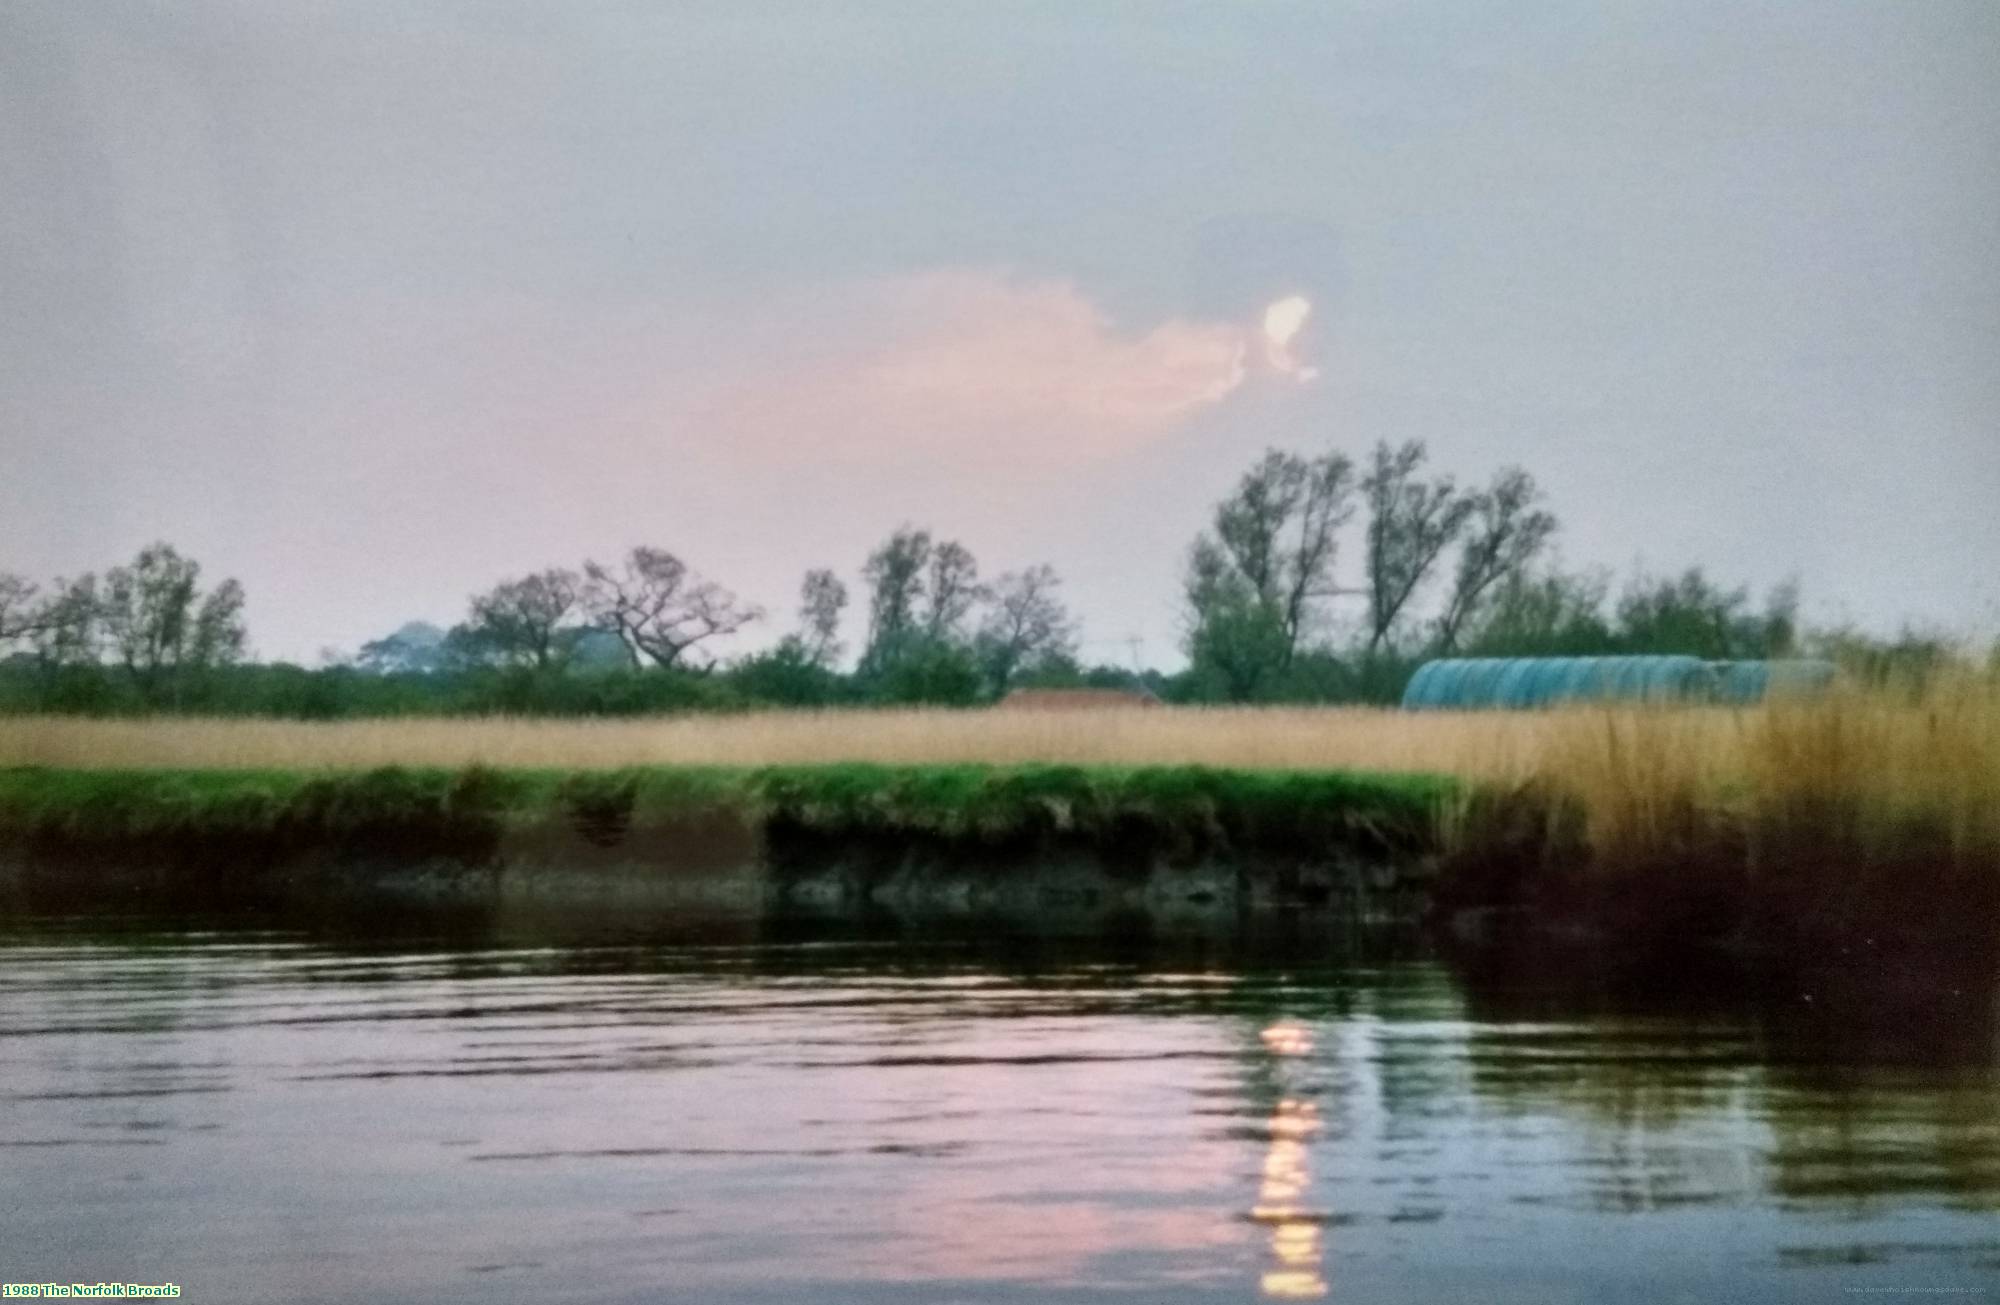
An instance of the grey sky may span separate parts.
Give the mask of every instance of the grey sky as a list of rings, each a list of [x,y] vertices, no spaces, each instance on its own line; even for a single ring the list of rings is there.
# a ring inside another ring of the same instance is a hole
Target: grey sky
[[[1174,661],[1176,572],[1207,507],[1267,443],[1313,451],[1419,436],[1465,478],[1520,462],[1550,490],[1569,563],[1664,569],[1696,562],[1761,587],[1798,572],[1813,614],[1992,631],[2000,616],[2000,4],[1962,3],[1078,4],[240,3],[6,0],[0,22],[0,567],[42,576],[111,566],[158,536],[245,582],[256,649],[301,659],[419,618],[454,620],[467,593],[508,574],[656,542],[788,619],[802,570],[832,564],[852,579],[868,547],[905,519],[966,539],[989,570],[1053,561],[1106,660],[1140,634],[1150,661]],[[1260,310],[1290,292],[1314,303],[1292,372],[1262,351]]]

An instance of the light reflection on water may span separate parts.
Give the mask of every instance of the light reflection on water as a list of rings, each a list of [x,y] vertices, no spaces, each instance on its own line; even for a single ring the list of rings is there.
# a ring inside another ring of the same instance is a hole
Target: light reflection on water
[[[1270,1122],[1271,1140],[1252,1217],[1270,1227],[1270,1246],[1275,1267],[1261,1275],[1261,1287],[1266,1295],[1284,1299],[1312,1299],[1327,1294],[1320,1219],[1302,1203],[1310,1180],[1307,1141],[1317,1129],[1317,1108],[1310,1102],[1287,1098],[1279,1102]]]
[[[1310,1180],[1307,1143],[1319,1127],[1317,1106],[1312,1101],[1286,1096],[1276,1102],[1269,1124],[1270,1140],[1252,1218],[1269,1227],[1273,1267],[1262,1274],[1259,1284],[1264,1295],[1280,1299],[1314,1299],[1327,1295],[1320,1222],[1303,1203]],[[1284,1019],[1263,1029],[1259,1038],[1278,1063],[1273,1066],[1273,1075],[1284,1073],[1283,1059],[1309,1056],[1314,1047],[1310,1031],[1296,1021]]]
[[[511,946],[486,941],[333,942],[279,933],[140,931],[111,936],[18,921],[0,935],[0,1277],[179,1282],[199,1300],[1077,1300],[1598,1300],[1613,1296],[1822,1301],[1849,1287],[1990,1287],[2000,1266],[2000,1101],[1992,993],[1960,993],[1922,1019],[1869,1030],[1807,1025],[1784,1005],[1604,1002],[1585,994],[1462,981],[1436,960],[1073,948],[1016,950],[975,942],[757,941]]]

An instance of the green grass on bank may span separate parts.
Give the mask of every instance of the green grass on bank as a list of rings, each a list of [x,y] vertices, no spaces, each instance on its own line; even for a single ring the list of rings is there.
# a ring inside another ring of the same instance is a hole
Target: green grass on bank
[[[1429,846],[1439,805],[1455,788],[1448,778],[1416,775],[1143,767],[840,764],[757,768],[661,767],[606,771],[387,768],[363,772],[0,769],[0,839],[76,845],[247,841],[295,845],[408,835],[412,839],[497,837],[512,829],[559,823],[620,829],[726,817],[834,835],[907,835],[984,843],[1053,838],[1089,842],[1168,838],[1241,848],[1297,851],[1334,840],[1389,849]]]

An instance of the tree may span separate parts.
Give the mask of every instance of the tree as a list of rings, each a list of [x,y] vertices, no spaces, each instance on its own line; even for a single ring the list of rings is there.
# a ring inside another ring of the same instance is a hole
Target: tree
[[[839,659],[842,648],[838,635],[840,620],[849,598],[846,586],[830,569],[814,569],[807,572],[801,585],[800,626],[799,644],[803,654],[813,666],[830,667]]]
[[[1709,581],[1701,567],[1694,567],[1673,578],[1635,577],[1618,601],[1617,612],[1620,639],[1630,651],[1641,653],[1680,654],[1719,659],[1730,656],[1730,629],[1742,616],[1750,598],[1746,588],[1725,590]]]
[[[1494,585],[1506,577],[1521,574],[1541,553],[1558,527],[1555,515],[1536,506],[1541,496],[1532,478],[1520,468],[1503,468],[1489,488],[1471,495],[1467,536],[1459,556],[1451,595],[1437,628],[1438,651],[1448,654],[1455,650],[1460,633]]]
[[[977,562],[970,551],[958,541],[946,540],[938,542],[930,554],[926,586],[927,605],[923,623],[924,632],[933,642],[956,643],[962,638],[964,623],[974,607],[986,597],[986,590],[979,584]]]
[[[178,695],[188,674],[235,662],[242,656],[247,636],[241,615],[244,599],[241,585],[231,578],[204,595],[199,588],[199,564],[178,554],[169,544],[158,543],[143,549],[131,565],[108,572],[96,614],[112,652],[148,701],[157,702]]]
[[[1354,470],[1350,459],[1333,452],[1314,459],[1269,449],[1213,511],[1212,532],[1199,535],[1190,549],[1183,587],[1192,677],[1200,692],[1238,701],[1264,696],[1297,655],[1318,614],[1318,602],[1341,592],[1332,581],[1339,531],[1353,515]]]
[[[1184,600],[1191,617],[1186,646],[1191,674],[1201,696],[1241,702],[1258,699],[1283,670],[1290,656],[1289,637],[1278,608],[1261,597],[1215,540],[1202,534],[1190,549]]]
[[[1344,455],[1331,453],[1312,460],[1270,449],[1241,479],[1232,495],[1216,505],[1213,519],[1215,550],[1246,586],[1250,598],[1271,610],[1285,634],[1283,660],[1288,662],[1306,634],[1315,601],[1339,592],[1331,583],[1340,529],[1352,517],[1353,465]]]
[[[788,634],[770,649],[735,661],[727,671],[727,684],[749,701],[796,707],[822,707],[840,700],[844,680],[816,657],[801,637]]]
[[[581,627],[574,622],[582,607],[582,581],[574,571],[553,569],[502,583],[470,600],[467,620],[449,633],[446,646],[456,657],[473,662],[532,667],[540,672],[563,667],[571,654]]]
[[[889,703],[965,706],[977,701],[982,677],[970,651],[960,644],[920,637],[909,645],[878,679],[875,690],[881,700]]]
[[[357,669],[376,674],[403,673],[430,673],[441,669],[445,662],[446,632],[433,624],[411,620],[383,638],[364,643],[355,659]]]
[[[899,658],[918,629],[918,608],[925,595],[925,573],[932,551],[930,532],[905,525],[897,529],[886,542],[869,555],[862,572],[870,591],[869,639],[860,662],[864,674],[876,674]]]
[[[665,550],[642,546],[633,548],[616,572],[596,562],[585,563],[586,582],[577,597],[591,624],[617,637],[635,668],[644,657],[663,669],[677,665],[690,648],[706,640],[731,633],[762,617],[761,609],[740,603],[733,593],[694,574],[680,559]]]
[[[1077,625],[1058,595],[1061,579],[1052,567],[1045,564],[999,577],[989,589],[991,604],[974,639],[974,650],[994,693],[1004,692],[1023,669],[1055,659],[1074,660]]]
[[[1462,650],[1466,655],[1491,657],[1604,655],[1618,650],[1617,639],[1604,613],[1608,584],[1601,575],[1571,575],[1552,569],[1540,574],[1524,569],[1506,573],[1462,630]]]
[[[0,652],[4,652],[10,644],[30,638],[40,629],[44,608],[35,601],[39,586],[15,574],[0,572]]]
[[[226,580],[203,599],[196,616],[190,662],[195,669],[231,665],[241,660],[247,645],[247,628],[242,618],[245,595],[239,582],[232,578]]]
[[[53,593],[38,609],[31,637],[37,662],[46,669],[94,664],[98,658],[100,604],[96,576],[87,573],[74,580],[57,579],[52,586]]]
[[[1410,441],[1394,451],[1383,441],[1374,450],[1370,472],[1361,483],[1370,511],[1367,538],[1369,629],[1367,652],[1372,659],[1389,640],[1398,620],[1447,547],[1459,536],[1476,506],[1473,500],[1459,492],[1452,477],[1442,476],[1428,483],[1417,479],[1428,453],[1422,441]]]
[[[1621,596],[1617,608],[1620,641],[1632,652],[1690,655],[1712,659],[1755,658],[1787,655],[1796,640],[1797,583],[1787,582],[1773,589],[1762,612],[1753,609],[1747,587],[1725,589],[1710,580],[1702,568],[1693,566],[1675,578],[1636,577]]]

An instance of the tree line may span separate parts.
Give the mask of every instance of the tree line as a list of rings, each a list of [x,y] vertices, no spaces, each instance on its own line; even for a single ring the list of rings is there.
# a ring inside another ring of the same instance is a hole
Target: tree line
[[[1782,584],[1758,607],[1746,588],[1717,585],[1698,567],[1670,577],[1635,576],[1615,601],[1604,572],[1567,572],[1551,559],[1560,524],[1532,476],[1520,467],[1504,467],[1485,485],[1463,486],[1450,474],[1431,474],[1423,442],[1379,443],[1360,466],[1338,451],[1311,458],[1272,449],[1244,474],[1189,549],[1183,582],[1191,699],[1211,701],[1386,701],[1396,699],[1416,665],[1432,657],[1678,653],[1716,659],[1790,656],[1801,650],[1797,585]],[[1358,583],[1341,584],[1342,544],[1358,532]]]
[[[0,571],[0,711],[187,711],[304,716],[508,711],[580,714],[878,704],[975,705],[1021,687],[1140,687],[1174,703],[1393,702],[1417,664],[1430,657],[1683,653],[1715,659],[1789,656],[1803,651],[1837,657],[1872,677],[1929,672],[1961,656],[1948,640],[1912,632],[1887,641],[1848,630],[1801,630],[1796,583],[1781,584],[1760,602],[1694,568],[1668,576],[1634,575],[1615,595],[1607,572],[1565,570],[1553,560],[1561,525],[1532,476],[1513,466],[1474,486],[1432,471],[1424,443],[1378,444],[1360,464],[1337,450],[1314,456],[1270,449],[1244,472],[1188,546],[1180,587],[1186,669],[1175,673],[1081,661],[1080,624],[1063,599],[1061,576],[1047,563],[986,578],[966,544],[905,523],[866,556],[858,571],[863,639],[848,659],[849,585],[833,568],[806,571],[784,634],[765,650],[725,659],[714,651],[727,636],[772,623],[771,614],[700,574],[670,549],[641,544],[610,563],[591,560],[502,580],[468,599],[463,618],[447,630],[415,621],[319,668],[248,662],[243,587],[231,578],[204,589],[199,564],[160,542],[124,566],[43,585]]]
[[[132,562],[104,573],[54,581],[46,589],[11,573],[0,573],[0,654],[9,654],[9,669],[45,690],[36,706],[59,706],[65,698],[59,681],[93,680],[100,688],[94,696],[109,701],[112,676],[130,699],[154,708],[187,705],[190,694],[208,674],[239,662],[247,646],[243,587],[232,578],[204,591],[198,564],[162,542],[143,549]]]

